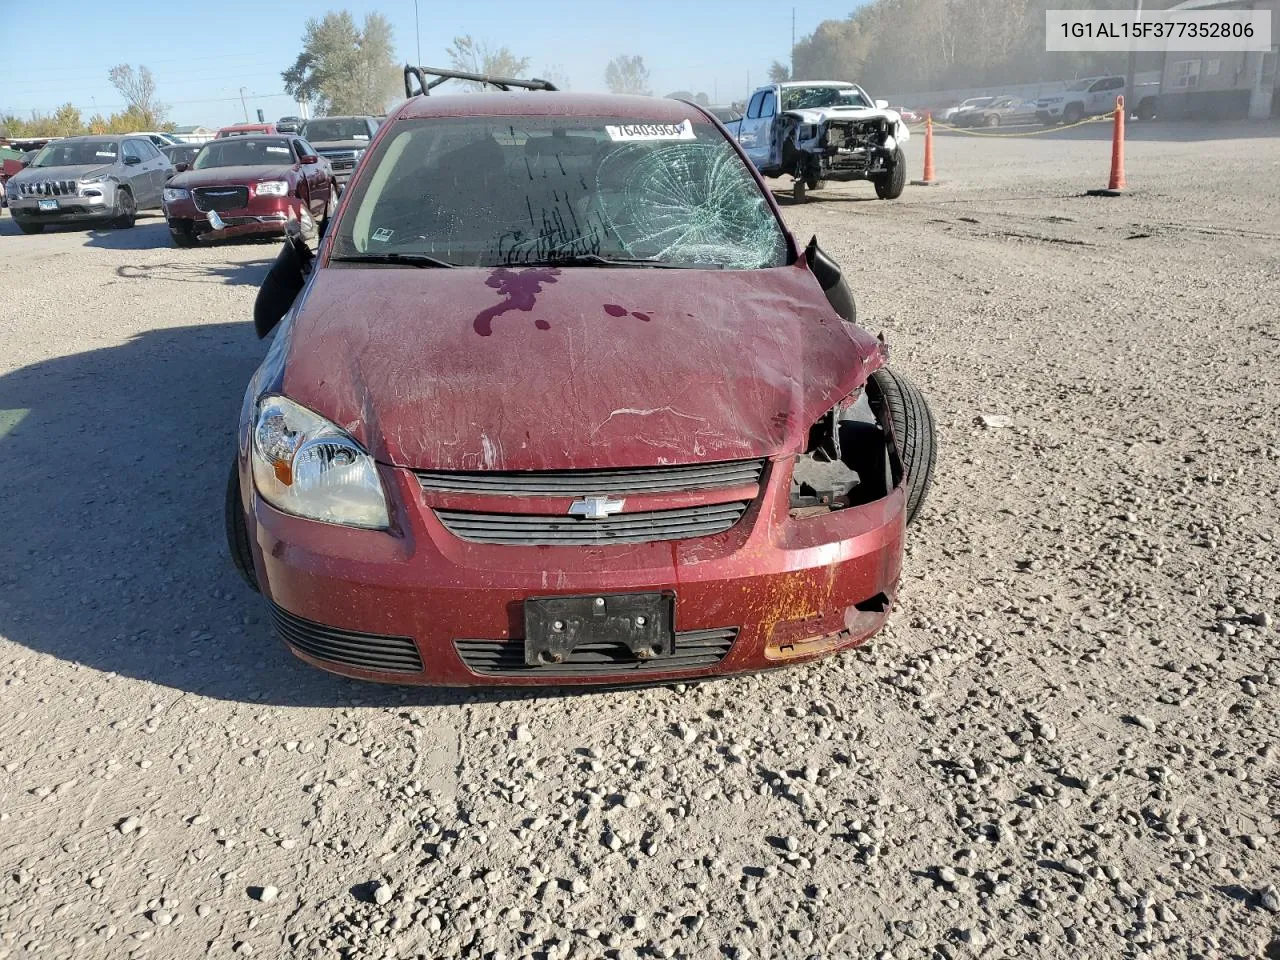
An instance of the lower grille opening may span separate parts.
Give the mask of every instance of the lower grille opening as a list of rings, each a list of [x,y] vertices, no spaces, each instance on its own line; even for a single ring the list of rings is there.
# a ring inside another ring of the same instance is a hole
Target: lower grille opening
[[[676,633],[674,655],[654,660],[636,660],[625,645],[610,643],[585,643],[576,647],[564,663],[532,667],[524,663],[524,639],[496,640],[454,640],[455,649],[468,668],[477,674],[534,677],[576,677],[634,673],[661,673],[708,668],[720,663],[729,653],[738,634],[738,627]]]
[[[315,658],[365,669],[389,672],[420,673],[424,667],[412,638],[359,632],[319,624],[292,614],[272,603],[270,609],[274,627],[283,640],[291,646]]]
[[[882,613],[887,612],[890,606],[890,599],[883,593],[878,593],[872,597],[854,605],[859,612],[874,613]]]

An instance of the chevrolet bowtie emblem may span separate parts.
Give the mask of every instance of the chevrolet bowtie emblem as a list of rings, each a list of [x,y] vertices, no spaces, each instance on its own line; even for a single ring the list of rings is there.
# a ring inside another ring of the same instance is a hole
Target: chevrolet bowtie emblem
[[[586,519],[597,520],[603,519],[611,515],[620,513],[623,509],[626,500],[620,499],[615,500],[607,497],[588,497],[573,501],[568,511],[570,515]]]

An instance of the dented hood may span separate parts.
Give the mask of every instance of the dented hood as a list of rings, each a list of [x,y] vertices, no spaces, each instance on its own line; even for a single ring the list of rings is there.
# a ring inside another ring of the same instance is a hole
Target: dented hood
[[[283,392],[349,430],[379,460],[401,466],[453,470],[529,470],[672,464],[763,456],[802,449],[809,425],[855,388],[881,360],[880,341],[836,316],[804,263],[795,266],[749,271],[594,268],[435,269],[329,267],[318,271],[291,325]]]

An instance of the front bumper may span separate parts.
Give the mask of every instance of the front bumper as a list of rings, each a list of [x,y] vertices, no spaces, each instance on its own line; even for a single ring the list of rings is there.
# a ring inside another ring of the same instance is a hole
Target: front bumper
[[[380,469],[395,515],[396,533],[360,530],[309,521],[279,512],[256,496],[247,462],[240,458],[241,486],[259,584],[273,607],[277,627],[298,657],[318,667],[366,680],[437,685],[552,685],[667,681],[759,670],[812,659],[860,644],[884,625],[900,576],[905,517],[903,487],[878,502],[804,520],[789,519],[789,463],[771,463],[759,494],[738,523],[723,534],[687,540],[612,546],[512,546],[464,542],[445,529],[412,471],[384,466]],[[523,601],[532,597],[611,594],[667,591],[675,596],[676,660],[642,662],[567,676],[511,663],[496,651],[517,652],[523,637]],[[710,658],[680,658],[683,644],[701,650],[711,635],[728,637],[727,648]],[[510,669],[476,669],[475,649],[495,651],[486,663],[508,662]]]
[[[14,217],[37,222],[64,222],[105,220],[113,216],[112,200],[101,193],[99,196],[22,197],[9,199],[9,210]],[[53,210],[41,210],[40,200],[54,200],[58,206]]]
[[[1063,105],[1051,105],[1049,106],[1037,106],[1036,115],[1037,120],[1041,123],[1047,123],[1056,122],[1062,119],[1064,111]]]
[[[164,203],[165,214],[171,230],[189,226],[196,237],[204,239],[229,238],[252,235],[276,235],[284,233],[287,222],[300,216],[301,207],[297,197],[264,197],[250,196],[247,207],[218,211],[218,215],[226,226],[224,230],[214,231],[207,212],[199,210],[190,199]]]

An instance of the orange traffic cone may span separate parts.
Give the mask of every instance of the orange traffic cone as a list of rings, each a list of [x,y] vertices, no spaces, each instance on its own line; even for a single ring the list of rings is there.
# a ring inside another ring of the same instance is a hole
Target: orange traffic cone
[[[1114,118],[1111,171],[1108,188],[1087,191],[1089,196],[1119,196],[1127,186],[1124,168],[1125,108],[1123,96],[1117,96]]]
[[[923,174],[921,179],[911,181],[912,185],[925,186],[932,186],[937,185],[941,182],[935,176],[933,153],[933,142],[932,119],[931,113],[927,113],[926,118]]]

